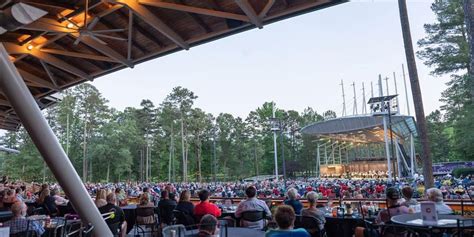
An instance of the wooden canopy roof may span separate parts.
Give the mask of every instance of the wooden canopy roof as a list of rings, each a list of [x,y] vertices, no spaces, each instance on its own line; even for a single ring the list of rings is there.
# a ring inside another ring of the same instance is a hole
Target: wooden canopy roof
[[[263,26],[283,19],[342,3],[347,0],[162,0],[31,0],[7,0],[0,4],[0,10],[6,9],[15,3],[21,2],[46,11],[46,15],[38,20],[13,31],[8,31],[0,35],[0,40],[4,45],[17,68],[41,108],[45,108],[57,101],[50,95],[75,85],[127,67],[131,67],[145,61],[175,52],[250,29]],[[20,121],[0,89],[0,129],[14,130],[18,128]]]

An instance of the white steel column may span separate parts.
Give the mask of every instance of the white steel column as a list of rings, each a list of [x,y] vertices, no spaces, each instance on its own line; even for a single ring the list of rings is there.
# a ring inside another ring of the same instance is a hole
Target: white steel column
[[[83,221],[84,222],[94,224],[93,235],[103,237],[112,237],[112,234],[92,200],[84,186],[79,176],[64,151],[40,110],[37,104],[16,68],[10,60],[7,52],[2,43],[0,43],[0,87],[4,94],[8,99],[25,128],[60,185],[63,189]]]
[[[385,149],[387,161],[388,177],[388,182],[390,183],[392,180],[392,175],[391,162],[390,151],[388,135],[387,124],[387,115],[383,115],[383,121],[384,133]],[[379,74],[378,84],[379,86],[379,96],[383,96],[382,81],[381,75]],[[387,91],[388,89],[388,83],[387,85]]]
[[[410,158],[411,164],[411,173],[412,177],[413,177],[416,171],[415,155],[414,138],[413,134],[411,132],[410,137],[410,154],[411,160]]]
[[[399,151],[399,143],[398,138],[395,138],[395,144],[396,142],[395,147],[396,145],[395,151],[397,163],[398,177],[398,179],[401,179],[402,175],[401,168],[401,163]]]
[[[275,178],[277,182],[278,180],[278,165],[277,148],[277,139],[276,130],[273,131],[274,149],[274,154],[275,172]],[[277,118],[275,116],[275,105],[276,104],[272,103],[272,114],[273,118]]]
[[[325,150],[325,165],[328,165],[328,161],[327,150],[327,144],[326,142],[324,146]]]
[[[320,164],[321,166],[320,157],[320,146],[318,143],[317,148],[317,168],[318,178],[320,178]]]

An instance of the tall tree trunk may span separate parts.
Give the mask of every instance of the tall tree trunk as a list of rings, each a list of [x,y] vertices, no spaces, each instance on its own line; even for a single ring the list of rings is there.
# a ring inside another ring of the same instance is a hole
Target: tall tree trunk
[[[86,183],[87,181],[87,161],[86,153],[87,151],[87,120],[86,119],[84,123],[84,127],[83,150],[83,183]]]
[[[171,128],[170,143],[169,153],[170,151],[169,157],[168,178],[168,182],[171,182],[171,175],[172,167],[173,151],[173,146],[174,148],[173,139],[173,124],[171,124]]]
[[[184,123],[182,115],[181,117],[181,135],[182,153],[182,159],[183,165],[182,163],[183,168],[182,173],[183,177],[182,178],[183,182],[186,182],[187,174],[186,157],[185,147],[184,130]]]
[[[472,0],[464,0],[464,5],[463,5],[465,17],[465,20],[467,28],[468,37],[467,37],[469,45],[470,55],[470,60],[468,70],[469,68],[468,73],[469,76],[468,81],[468,85],[470,85],[471,95],[471,103],[474,103],[474,40],[473,42],[474,35],[473,37],[474,31],[474,1]]]
[[[109,182],[110,168],[110,161],[108,161],[107,164],[107,171],[106,176],[107,184]]]
[[[202,182],[201,164],[201,149],[200,140],[197,141],[196,150],[197,172],[196,181],[200,183]]]
[[[434,184],[432,166],[431,152],[428,138],[427,129],[421,93],[418,76],[411,35],[408,14],[407,9],[406,0],[398,0],[399,6],[400,18],[407,63],[411,87],[415,110],[416,117],[422,149],[421,155],[423,163],[423,171],[425,186],[427,188],[433,187]]]

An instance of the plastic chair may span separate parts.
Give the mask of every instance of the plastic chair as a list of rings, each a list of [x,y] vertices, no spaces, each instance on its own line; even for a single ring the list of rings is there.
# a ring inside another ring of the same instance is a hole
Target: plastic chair
[[[150,234],[155,232],[158,230],[158,226],[157,219],[154,212],[154,207],[138,207],[135,211],[136,216],[135,231],[135,235],[137,235],[137,233],[145,235],[145,233],[150,233]],[[145,230],[147,229],[152,229],[149,231]],[[147,221],[144,220],[149,220]]]
[[[162,236],[165,237],[185,237],[186,235],[186,227],[183,225],[179,224],[177,225],[173,225],[164,227],[162,231]],[[173,234],[174,232],[174,236]]]

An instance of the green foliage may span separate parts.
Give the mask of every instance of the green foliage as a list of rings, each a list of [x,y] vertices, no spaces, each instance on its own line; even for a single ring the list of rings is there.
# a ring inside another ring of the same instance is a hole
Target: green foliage
[[[436,22],[424,25],[427,36],[417,42],[422,49],[418,52],[418,56],[423,59],[425,64],[434,68],[431,74],[439,75],[461,71],[469,68],[469,48],[467,38],[467,32],[464,20],[464,14],[462,6],[462,0],[435,0],[431,8],[436,16]]]
[[[465,167],[463,168],[458,168],[454,169],[452,173],[453,175],[454,176],[459,178],[461,176],[466,177],[468,175],[474,175],[474,168]]]
[[[436,111],[427,116],[428,129],[433,158],[435,162],[459,160],[474,160],[474,135],[473,131],[474,127],[474,112],[470,90],[469,74],[472,70],[469,65],[470,60],[467,28],[466,26],[462,0],[453,0],[449,1],[441,0],[435,0],[431,7],[436,16],[436,22],[424,25],[427,36],[417,42],[421,49],[417,54],[424,62],[433,69],[432,74],[437,75],[442,75],[447,74],[451,76],[451,80],[447,83],[448,88],[442,93],[442,97],[440,101],[443,102],[441,109],[444,115],[440,111]]]
[[[223,112],[216,117],[193,105],[197,97],[192,91],[181,87],[175,87],[157,108],[151,100],[143,100],[138,108],[127,107],[121,112],[107,106],[107,101],[96,88],[88,84],[84,84],[63,92],[63,101],[46,111],[46,117],[79,174],[84,174],[88,182],[105,182],[135,180],[144,180],[145,167],[140,154],[146,154],[146,150],[151,150],[150,175],[149,180],[158,181],[211,181],[215,175],[219,180],[233,180],[256,175],[270,174],[274,172],[273,134],[271,130],[272,103],[268,102],[251,112],[245,119]],[[303,138],[299,132],[299,128],[314,122],[323,120],[323,116],[308,107],[302,113],[292,110],[288,111],[277,109],[276,114],[282,133],[278,133],[279,170],[282,170],[282,157],[284,151],[289,175],[314,172],[314,143],[308,138]],[[2,137],[0,142],[6,146],[19,149],[21,153],[17,155],[7,154],[0,154],[1,172],[14,178],[32,181],[52,180],[53,178],[26,132],[22,128],[18,133],[10,132]],[[335,113],[330,111],[325,113],[327,119],[335,117]]]

